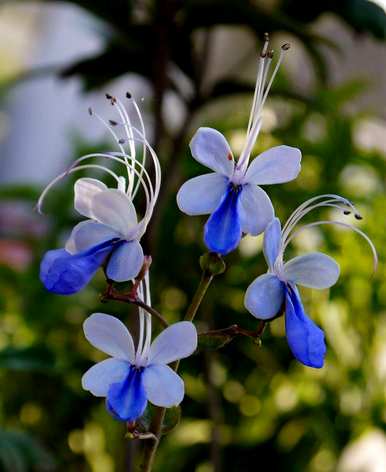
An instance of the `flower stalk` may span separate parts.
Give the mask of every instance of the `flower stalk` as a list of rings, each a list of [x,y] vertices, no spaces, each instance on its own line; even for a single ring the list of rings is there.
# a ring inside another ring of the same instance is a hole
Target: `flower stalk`
[[[222,274],[225,270],[225,263],[220,255],[213,253],[207,253],[200,257],[200,265],[202,269],[202,274],[201,279],[194,295],[184,317],[184,321],[193,321],[210,285],[213,280],[214,276]],[[154,462],[160,439],[162,427],[167,409],[159,407],[156,412],[152,421],[149,432],[158,440],[147,441],[144,443],[143,458],[140,468],[140,472],[151,472]],[[179,365],[179,359],[170,366],[177,372]]]

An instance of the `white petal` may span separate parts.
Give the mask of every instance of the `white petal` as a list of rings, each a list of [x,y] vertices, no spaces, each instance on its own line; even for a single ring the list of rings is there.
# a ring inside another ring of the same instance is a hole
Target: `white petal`
[[[106,226],[91,220],[87,220],[79,223],[73,228],[71,235],[66,244],[65,248],[71,255],[88,249],[91,247],[114,238],[118,238],[120,236],[117,232]]]
[[[91,202],[94,196],[99,192],[107,190],[107,186],[102,182],[96,179],[90,178],[80,178],[75,182],[74,187],[75,196],[74,201],[74,208],[82,215],[91,218]]]
[[[109,278],[117,282],[122,282],[130,280],[137,276],[143,264],[144,256],[142,248],[140,244],[137,240],[135,240],[123,244],[113,251],[108,263],[106,273]]]
[[[281,183],[290,181],[296,178],[300,171],[301,153],[299,149],[290,146],[281,145],[272,148],[264,152],[255,158],[251,163],[244,178],[244,182],[260,185]]]
[[[218,131],[214,129],[205,127],[200,127],[193,137],[190,143],[190,148],[193,156],[197,161],[218,173],[230,177],[233,173],[234,167],[233,156],[228,143],[224,136]]]
[[[150,349],[149,358],[149,364],[167,364],[176,360],[190,356],[195,350],[197,346],[197,332],[193,323],[186,321],[182,321],[174,324],[162,331],[153,342]]]
[[[279,219],[276,216],[269,224],[266,229],[264,234],[263,249],[264,255],[267,263],[270,269],[273,269],[274,264],[279,254],[280,249],[282,241],[281,228],[281,224]]]
[[[321,289],[328,288],[335,284],[339,277],[340,271],[339,266],[334,259],[322,253],[316,252],[296,257],[289,261],[284,266],[284,274],[287,280],[307,287]]]
[[[126,327],[120,320],[110,315],[99,313],[94,313],[84,321],[83,328],[86,339],[96,348],[115,358],[125,360],[134,363],[135,356],[133,339]]]
[[[244,304],[248,311],[258,319],[268,319],[272,318],[278,314],[284,302],[284,285],[275,275],[267,273],[254,280],[247,290],[245,295]]]
[[[229,181],[225,176],[215,173],[210,173],[190,179],[182,185],[177,195],[177,203],[180,210],[189,215],[201,215],[213,213],[219,205],[226,192]]]
[[[274,210],[271,202],[265,191],[259,187],[249,184],[245,184],[242,188],[241,194],[239,198],[239,206],[241,226],[243,232],[253,235],[257,235],[263,232],[274,217]]]
[[[93,395],[103,397],[107,396],[108,391],[111,384],[122,381],[128,373],[131,365],[126,361],[110,358],[93,365],[82,377],[82,386],[84,390],[90,391]]]
[[[168,366],[160,364],[156,364],[147,366],[143,373],[143,381],[144,387],[148,400],[156,406],[167,407],[171,407],[180,403],[184,396],[184,384],[181,378]]]
[[[137,218],[135,208],[128,196],[119,190],[115,189],[109,189],[96,195],[95,195],[91,203],[92,217],[101,223],[106,225],[121,233],[124,237],[128,238],[131,232],[137,226]]]

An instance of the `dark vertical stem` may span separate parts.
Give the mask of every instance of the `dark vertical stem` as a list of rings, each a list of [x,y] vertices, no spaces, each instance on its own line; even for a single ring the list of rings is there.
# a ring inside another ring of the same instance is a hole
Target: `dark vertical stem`
[[[203,89],[204,79],[210,56],[211,42],[211,30],[206,30],[205,35],[203,49],[195,65],[195,77],[192,77],[194,84],[194,96],[186,106],[186,116],[177,134],[173,139],[169,153],[170,157],[165,167],[163,174],[163,184],[161,187],[155,213],[148,227],[146,238],[147,244],[153,255],[154,253],[154,242],[158,240],[158,231],[164,211],[171,193],[175,188],[177,184],[181,165],[180,155],[187,138],[190,126],[196,111],[202,102],[203,96]],[[155,150],[162,139],[158,135],[163,128],[163,122],[157,124],[157,114],[156,116]],[[162,120],[162,110],[158,110],[160,120]],[[160,104],[159,100],[155,105]],[[156,91],[155,98],[157,98]]]
[[[212,422],[210,452],[211,461],[213,468],[213,472],[221,472],[222,468],[221,446],[220,437],[220,426],[223,422],[223,418],[219,393],[213,381],[213,365],[214,357],[216,353],[212,352],[205,352],[204,357],[204,372],[207,389],[208,399],[208,412]]]
[[[151,472],[153,465],[160,438],[161,438],[161,430],[166,411],[166,408],[158,407],[150,426],[150,431],[154,434],[158,441],[146,441],[144,445],[143,457],[143,461],[140,467],[140,472]],[[184,320],[189,321],[193,320],[214,276],[214,275],[204,269],[201,280],[185,315]],[[179,361],[176,361],[171,367],[177,372],[179,365]]]

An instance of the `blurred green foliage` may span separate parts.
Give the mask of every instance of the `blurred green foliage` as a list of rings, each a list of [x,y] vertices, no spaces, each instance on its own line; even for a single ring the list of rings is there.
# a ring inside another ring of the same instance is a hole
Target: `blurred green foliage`
[[[366,116],[348,114],[344,107],[364,90],[364,84],[354,81],[337,88],[319,85],[310,97],[301,97],[283,75],[278,82],[276,95],[268,104],[275,121],[260,134],[255,153],[281,142],[301,148],[304,157],[301,175],[296,181],[267,189],[282,220],[302,201],[318,193],[339,193],[355,201],[366,218],[357,224],[368,233],[379,251],[380,268],[373,277],[371,254],[356,235],[332,228],[304,232],[296,240],[288,254],[320,249],[337,258],[343,271],[339,283],[328,292],[304,291],[306,309],[325,331],[328,345],[326,365],[322,370],[307,369],[294,361],[285,342],[283,319],[274,320],[265,332],[261,347],[246,338],[237,338],[215,353],[200,353],[182,363],[186,390],[180,425],[162,440],[155,471],[211,472],[256,470],[263,461],[273,470],[324,472],[334,471],[344,448],[368,429],[385,430],[386,242],[384,214],[386,161],[380,150],[364,148],[358,139],[360,126]],[[104,311],[120,317],[135,331],[136,309],[113,302],[102,304],[99,299],[105,284],[101,273],[78,296],[62,297],[45,292],[38,279],[39,262],[45,250],[60,247],[78,218],[72,208],[72,176],[49,195],[46,211],[49,217],[29,216],[27,226],[20,231],[3,230],[7,244],[0,268],[0,389],[0,470],[11,471],[45,470],[106,472],[130,470],[130,458],[136,458],[141,444],[124,440],[125,428],[106,413],[103,402],[81,390],[80,375],[102,356],[84,340],[81,328],[83,320],[93,311]],[[265,31],[287,31],[299,37],[307,48],[324,80],[329,73],[317,47],[330,41],[312,34],[308,26],[324,11],[334,12],[359,32],[370,31],[374,36],[385,40],[386,24],[384,12],[369,1],[319,2],[282,1],[268,16],[257,2],[207,1],[166,2],[173,10],[167,36],[170,58],[195,82],[197,102],[188,104],[197,121],[220,129],[235,147],[247,124],[250,97],[242,95],[252,86],[233,82],[218,82],[206,97],[199,94],[200,78],[193,53],[192,32],[220,24],[232,24],[249,28],[258,36]],[[189,155],[187,141],[194,130],[186,126],[178,144],[161,129],[159,142],[165,167],[169,171],[171,159],[180,163],[171,180],[165,172],[167,188],[159,212],[162,223],[152,228],[148,247],[152,248],[153,263],[151,275],[153,304],[171,323],[181,318],[200,278],[199,257],[205,250],[202,240],[203,219],[187,217],[177,210],[174,195],[179,183],[203,170]],[[80,0],[74,2],[91,11],[110,26],[106,33],[106,51],[100,56],[69,67],[64,75],[81,74],[86,88],[97,87],[129,69],[150,79],[159,98],[169,88],[178,89],[171,79],[160,85],[154,67],[160,51],[154,40],[163,6],[158,1],[143,24],[135,23],[135,4],[125,0],[112,2]],[[248,284],[266,269],[261,252],[261,238],[246,237],[239,249],[227,257],[227,273],[217,277],[196,318],[200,332],[237,323],[250,330],[256,329],[256,320],[243,308],[243,295]],[[26,187],[1,189],[0,202],[22,202],[30,216],[39,190]],[[20,266],[14,262],[12,254],[22,246],[32,260]],[[90,145],[79,144],[79,154],[90,151]],[[213,108],[201,107],[216,98]]]

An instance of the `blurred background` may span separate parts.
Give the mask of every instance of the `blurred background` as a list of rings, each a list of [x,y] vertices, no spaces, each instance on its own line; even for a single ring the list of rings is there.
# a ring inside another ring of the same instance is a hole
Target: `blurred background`
[[[78,218],[72,208],[74,179],[68,178],[49,195],[44,218],[32,210],[44,185],[78,156],[93,150],[115,150],[104,129],[86,113],[90,104],[108,118],[111,111],[103,96],[107,92],[123,96],[128,89],[140,102],[152,141],[161,160],[164,181],[158,206],[144,243],[154,259],[151,274],[154,306],[172,322],[181,318],[200,278],[198,258],[205,250],[202,240],[204,218],[183,216],[176,207],[175,194],[181,182],[204,171],[191,157],[187,144],[198,126],[212,126],[224,132],[237,155],[244,141],[255,77],[257,52],[264,32],[269,32],[277,48],[284,42],[292,43],[267,104],[262,132],[256,145],[255,153],[282,143],[302,148],[303,168],[297,181],[267,189],[282,220],[299,204],[317,193],[339,193],[356,202],[365,219],[352,222],[368,233],[379,251],[380,268],[373,277],[370,251],[355,234],[329,227],[302,232],[288,251],[288,256],[318,249],[334,256],[341,265],[341,280],[329,291],[303,291],[306,309],[325,331],[329,350],[323,370],[308,369],[295,362],[287,346],[282,317],[269,324],[260,347],[245,339],[235,339],[222,350],[201,352],[182,364],[186,390],[181,423],[161,442],[155,471],[213,472],[254,471],[269,465],[270,470],[297,472],[382,472],[386,470],[386,227],[385,223],[386,130],[386,1],[352,0],[310,2],[291,0],[94,0],[42,1],[2,0],[0,10],[0,470],[8,472],[49,471],[132,471],[142,445],[123,439],[124,426],[111,418],[100,400],[81,390],[81,374],[102,356],[83,339],[81,323],[93,311],[106,311],[132,324],[136,309],[111,302],[102,306],[98,298],[105,285],[102,273],[78,295],[66,298],[45,292],[38,279],[39,261],[46,250],[61,246]],[[254,330],[257,321],[243,309],[244,290],[255,277],[266,270],[261,251],[262,238],[245,237],[239,249],[227,257],[227,272],[216,279],[200,310],[197,323],[200,330],[237,324]]]

